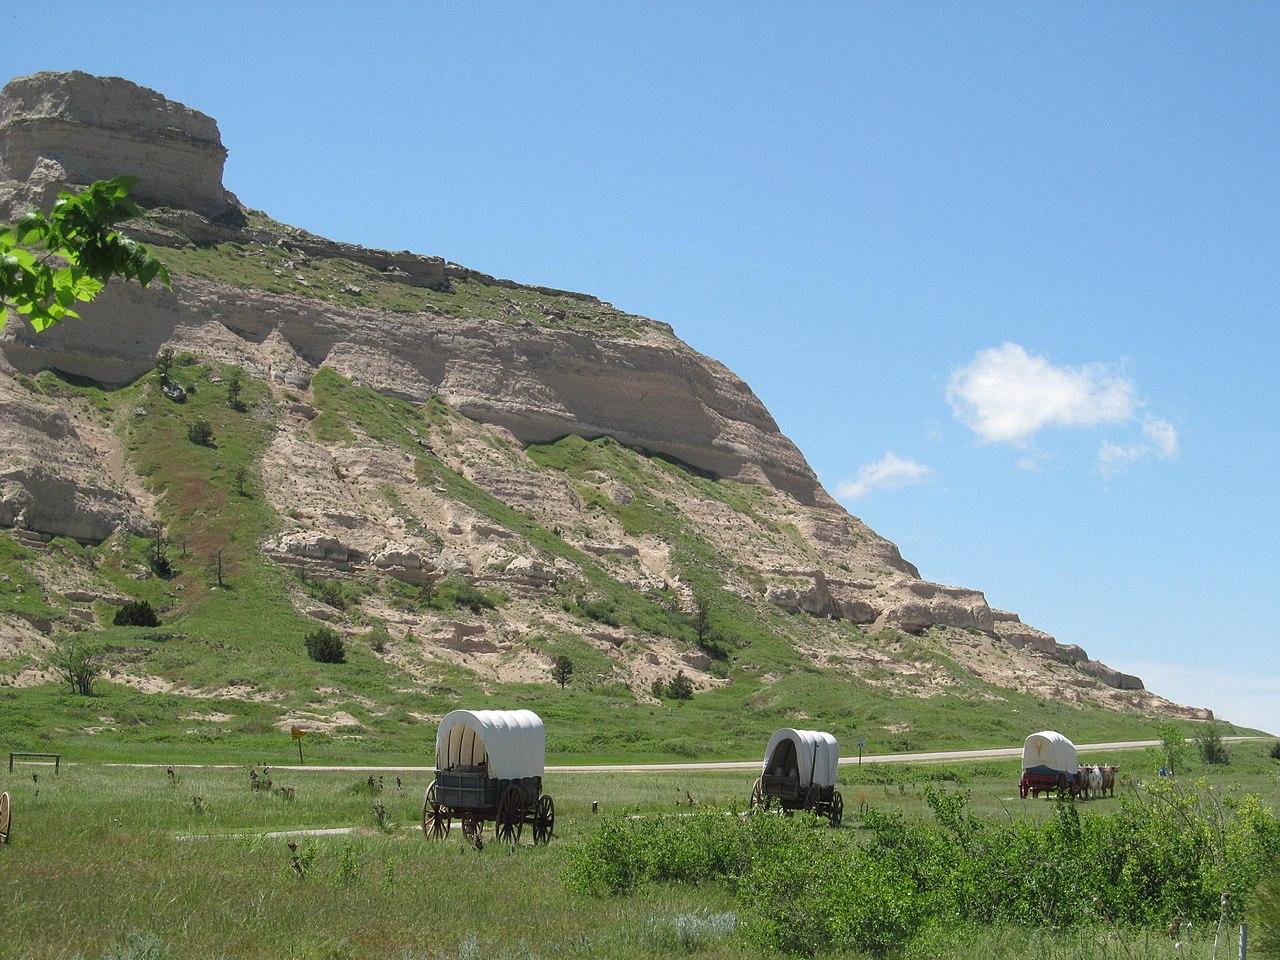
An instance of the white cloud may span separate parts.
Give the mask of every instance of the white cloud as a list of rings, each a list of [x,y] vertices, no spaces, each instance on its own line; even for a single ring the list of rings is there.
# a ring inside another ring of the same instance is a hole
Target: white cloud
[[[1056,458],[1051,454],[1041,451],[1032,450],[1015,462],[1018,469],[1031,473],[1041,473],[1051,468]]]
[[[1143,433],[1152,446],[1153,452],[1162,459],[1170,459],[1177,455],[1178,449],[1178,437],[1176,429],[1173,424],[1165,420],[1154,418],[1148,418],[1143,427]]]
[[[1147,688],[1178,703],[1212,708],[1216,717],[1241,725],[1280,734],[1280,677],[1235,673],[1207,667],[1148,662],[1126,663],[1118,668],[1142,677]]]
[[[836,490],[837,496],[846,499],[857,499],[877,489],[897,489],[927,480],[932,473],[929,467],[912,460],[900,457],[890,450],[879,460],[862,466],[853,480],[839,484]]]
[[[1006,342],[1000,346],[980,351],[970,363],[953,372],[946,393],[955,417],[972,429],[984,441],[1023,444],[1046,426],[1094,426],[1106,423],[1122,423],[1131,419],[1137,404],[1132,383],[1105,364],[1090,364],[1076,368],[1055,366],[1046,357],[1029,354],[1021,345]]]
[[[1176,428],[1170,421],[1155,418],[1147,418],[1142,429],[1144,440],[1128,444],[1118,444],[1104,440],[1099,447],[1097,465],[1104,477],[1109,478],[1132,464],[1155,457],[1166,460],[1171,459],[1177,455],[1179,444]]]

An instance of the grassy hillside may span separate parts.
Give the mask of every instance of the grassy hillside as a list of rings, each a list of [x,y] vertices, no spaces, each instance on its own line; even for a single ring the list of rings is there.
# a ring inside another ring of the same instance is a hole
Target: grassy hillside
[[[350,383],[328,370],[316,375],[308,398],[319,414],[306,429],[315,441],[342,445],[359,435],[411,455],[418,482],[443,493],[544,556],[570,563],[578,575],[538,601],[571,618],[572,629],[528,633],[519,639],[528,649],[575,660],[575,678],[565,691],[549,683],[497,683],[445,660],[432,660],[413,678],[380,645],[406,657],[417,655],[407,638],[392,635],[360,606],[362,596],[410,604],[427,616],[448,619],[447,604],[396,580],[363,574],[335,586],[308,582],[264,556],[258,545],[282,528],[262,489],[261,460],[291,400],[245,374],[241,407],[228,406],[226,380],[234,371],[187,360],[173,374],[191,392],[181,405],[161,397],[155,374],[113,392],[67,383],[47,373],[28,383],[34,393],[72,400],[115,428],[132,464],[154,495],[174,576],[164,580],[147,570],[154,540],[120,536],[94,548],[59,540],[37,551],[0,534],[0,614],[52,619],[68,630],[73,603],[53,584],[92,581],[104,592],[151,601],[161,613],[162,627],[110,627],[113,606],[96,603],[91,634],[108,648],[110,673],[89,699],[50,683],[0,687],[0,741],[16,749],[57,749],[74,756],[277,760],[291,755],[285,718],[300,712],[341,709],[353,722],[307,739],[313,758],[429,762],[436,717],[458,706],[528,706],[545,717],[552,760],[739,758],[753,756],[776,726],[807,723],[832,730],[847,746],[865,735],[870,752],[1008,745],[1035,729],[1057,727],[1081,742],[1150,736],[1153,720],[1097,707],[1076,708],[989,685],[956,664],[943,631],[910,638],[892,631],[870,636],[852,624],[787,614],[757,597],[739,560],[720,553],[678,509],[678,495],[696,495],[750,516],[759,488],[698,475],[606,440],[573,439],[509,452],[535,471],[566,478],[582,499],[584,523],[596,516],[669,544],[672,566],[707,614],[701,627],[668,589],[642,590],[620,579],[605,559],[586,553],[532,515],[497,499],[420,441],[433,427],[468,426],[463,417],[438,401],[419,407]],[[710,673],[730,681],[684,702],[653,702],[620,683],[607,657],[582,637],[605,624],[714,656]],[[942,695],[905,696],[884,685],[865,667],[818,666],[797,648],[820,629],[944,671],[952,679]],[[342,593],[348,662],[322,665],[307,658],[302,637],[321,624],[298,611],[297,600],[329,590]],[[40,665],[41,652],[29,647],[0,665],[11,678]],[[601,497],[589,478],[604,475],[625,486],[631,497],[624,505]],[[186,430],[198,417],[210,421],[215,439],[207,447],[189,441]],[[769,537],[793,537],[784,524],[758,517]]]
[[[171,272],[245,288],[304,297],[350,307],[367,307],[402,313],[428,312],[465,319],[487,319],[518,325],[526,323],[549,329],[605,332],[618,337],[663,333],[664,326],[617,309],[596,299],[508,283],[499,284],[470,271],[456,271],[442,291],[406,283],[369,265],[340,256],[309,257],[265,239],[287,237],[292,229],[253,211],[250,222],[260,237],[200,246],[188,243],[176,246],[154,245],[153,250]]]

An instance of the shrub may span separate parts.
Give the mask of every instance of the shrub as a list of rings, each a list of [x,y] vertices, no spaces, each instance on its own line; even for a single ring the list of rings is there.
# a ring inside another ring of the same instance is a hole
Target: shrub
[[[243,464],[237,464],[231,469],[230,478],[232,488],[238,496],[247,496],[248,471]]]
[[[114,625],[119,626],[154,627],[159,626],[161,622],[156,612],[148,600],[130,600],[117,609],[113,619]]]
[[[385,653],[391,642],[391,636],[385,624],[378,620],[365,636],[372,651],[378,654]]]
[[[321,582],[318,586],[318,596],[326,604],[337,609],[346,609],[348,602],[347,597],[342,585],[339,581],[330,579]]]
[[[694,630],[696,645],[715,660],[719,661],[728,660],[729,645],[712,622],[712,610],[710,602],[705,596],[694,595],[694,612],[691,619]]]
[[[168,381],[175,359],[175,354],[173,348],[169,346],[164,346],[156,357],[155,367],[160,376],[162,383]]]
[[[625,624],[625,620],[618,608],[617,601],[612,597],[607,596],[603,597],[581,596],[574,598],[575,612],[591,620],[621,629]]]
[[[1204,763],[1211,765],[1224,765],[1229,763],[1229,756],[1221,734],[1216,725],[1210,724],[1201,736],[1197,737],[1195,741],[1196,747]]]
[[[227,405],[239,411],[242,406],[241,400],[242,384],[242,380],[239,371],[233,371],[228,378],[226,382]]]
[[[573,664],[571,659],[567,656],[559,654],[556,658],[551,671],[553,680],[558,683],[561,689],[564,689],[572,676],[573,672]]]
[[[202,417],[197,419],[188,426],[187,435],[189,441],[198,445],[207,446],[212,443],[214,436],[213,428],[207,419]]]
[[[1082,817],[1077,806],[1064,800],[1049,820],[978,820],[967,808],[966,795],[927,787],[932,820],[918,820],[869,812],[861,818],[865,832],[814,830],[810,817],[727,817],[715,810],[683,818],[610,816],[570,849],[566,881],[578,891],[599,896],[629,893],[647,884],[721,882],[736,892],[744,936],[770,949],[799,953],[882,952],[905,947],[922,932],[955,929],[965,925],[1087,929],[1100,924],[1162,928],[1176,920],[1204,927],[1218,923],[1225,893],[1227,924],[1237,923],[1251,891],[1280,854],[1280,821],[1256,796],[1225,804],[1207,789],[1194,793],[1162,780],[1143,795],[1118,801],[1115,812]]]
[[[434,586],[429,594],[428,605],[442,612],[449,612],[461,607],[469,610],[474,613],[495,609],[505,597],[497,592],[482,590],[460,575],[452,574]]]
[[[104,652],[100,646],[87,640],[80,634],[71,634],[57,639],[48,660],[49,664],[62,679],[67,682],[73,692],[85,696],[92,695],[94,683],[102,672]]]
[[[149,564],[154,574],[161,579],[170,579],[175,575],[175,571],[172,562],[165,553],[156,551],[152,553],[149,559]]]
[[[1180,770],[1184,768],[1188,749],[1185,737],[1181,730],[1175,725],[1170,723],[1164,723],[1158,729],[1160,745],[1154,749],[1157,761],[1163,769],[1174,775]]]
[[[328,627],[321,627],[306,635],[304,642],[309,657],[316,662],[337,664],[344,663],[346,659],[344,641],[340,634]]]
[[[1269,752],[1269,756],[1274,760],[1280,760],[1280,739],[1272,743]]]
[[[662,678],[655,678],[650,685],[650,692],[653,697],[661,701],[666,698],[667,690],[667,684]]]
[[[672,699],[679,701],[687,701],[692,699],[694,692],[692,683],[682,670],[678,670],[667,686],[667,695]]]

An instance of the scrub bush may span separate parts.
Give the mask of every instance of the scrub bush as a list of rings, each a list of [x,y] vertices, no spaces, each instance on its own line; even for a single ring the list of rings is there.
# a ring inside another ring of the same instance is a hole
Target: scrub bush
[[[345,649],[345,644],[340,634],[330,628],[322,627],[311,632],[305,637],[304,642],[308,655],[312,660],[323,663],[339,664],[346,662]]]
[[[160,620],[150,602],[145,600],[130,600],[118,608],[113,618],[113,625],[121,626],[155,627],[160,625]]]
[[[624,895],[648,883],[724,883],[738,894],[742,935],[764,947],[790,952],[889,951],[922,935],[977,926],[1084,928],[1102,925],[1162,929],[1179,920],[1201,925],[1217,924],[1225,892],[1227,922],[1235,923],[1263,871],[1280,855],[1280,822],[1256,797],[1225,801],[1205,787],[1190,791],[1162,781],[1139,798],[1124,798],[1115,813],[1082,818],[1072,802],[1063,801],[1050,821],[982,821],[970,814],[964,794],[926,787],[932,820],[913,821],[872,811],[861,819],[866,833],[815,829],[811,817],[754,816],[743,820],[716,811],[685,818],[608,819],[571,850],[567,879],[572,888],[594,895]]]
[[[214,434],[212,426],[206,418],[199,418],[188,426],[187,435],[190,442],[203,446],[208,446],[213,442]]]

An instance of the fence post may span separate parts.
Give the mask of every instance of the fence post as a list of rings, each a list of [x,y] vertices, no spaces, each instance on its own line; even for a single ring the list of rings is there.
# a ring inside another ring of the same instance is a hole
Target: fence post
[[[1239,960],[1247,960],[1248,938],[1248,930],[1247,923],[1242,923],[1240,928],[1239,945]]]

